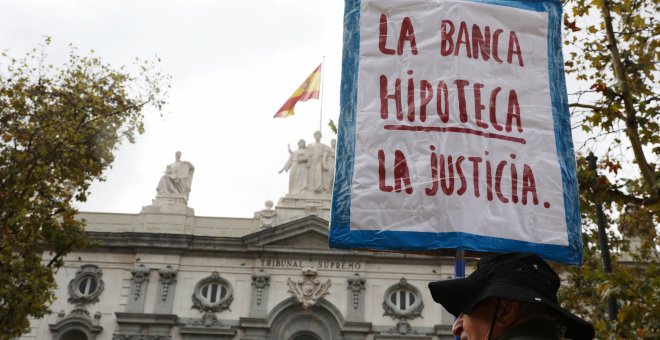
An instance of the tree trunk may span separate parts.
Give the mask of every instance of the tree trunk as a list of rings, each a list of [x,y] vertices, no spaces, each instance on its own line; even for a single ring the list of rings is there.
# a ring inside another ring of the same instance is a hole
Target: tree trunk
[[[636,118],[636,112],[633,103],[633,98],[621,60],[617,43],[614,33],[612,23],[612,19],[610,13],[609,0],[602,0],[602,13],[605,24],[609,50],[612,58],[612,63],[619,88],[624,101],[626,117],[626,132],[629,138],[634,155],[644,180],[647,184],[649,193],[655,198],[658,194],[658,189],[655,178],[653,169],[650,168],[643,151],[638,132],[638,126]]]

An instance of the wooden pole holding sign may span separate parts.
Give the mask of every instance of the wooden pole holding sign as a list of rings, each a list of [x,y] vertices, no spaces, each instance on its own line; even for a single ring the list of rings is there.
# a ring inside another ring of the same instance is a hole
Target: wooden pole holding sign
[[[454,277],[458,279],[459,278],[464,278],[465,276],[465,251],[460,249],[456,251],[455,256],[455,260]]]
[[[465,251],[461,249],[457,249],[455,255],[454,279],[464,278],[465,276]],[[460,336],[455,336],[455,340],[460,340]]]

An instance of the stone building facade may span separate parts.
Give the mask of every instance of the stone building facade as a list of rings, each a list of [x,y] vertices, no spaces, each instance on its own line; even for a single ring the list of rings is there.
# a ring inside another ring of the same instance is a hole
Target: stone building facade
[[[58,285],[52,314],[32,322],[31,331],[19,339],[88,340],[169,340],[237,339],[309,340],[450,339],[453,317],[432,300],[427,288],[427,282],[451,278],[453,273],[453,258],[393,253],[329,249],[327,240],[330,200],[329,189],[289,192],[275,204],[266,201],[266,207],[247,218],[236,218],[196,216],[187,203],[192,177],[191,171],[186,192],[159,192],[151,205],[144,207],[139,214],[81,213],[80,218],[86,220],[88,232],[97,247],[67,255],[65,265],[55,274]]]

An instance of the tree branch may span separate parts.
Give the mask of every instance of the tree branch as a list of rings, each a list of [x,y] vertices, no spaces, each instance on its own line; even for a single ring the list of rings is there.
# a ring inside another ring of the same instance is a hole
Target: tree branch
[[[604,110],[604,108],[592,105],[586,104],[576,103],[572,103],[567,106],[572,107],[576,107],[590,109],[596,111]]]
[[[603,185],[599,185],[595,183],[581,183],[579,188],[589,191],[594,199],[601,202],[615,202],[634,205],[642,207],[652,207],[660,204],[660,197],[656,195],[654,196],[640,197],[622,191],[611,186]]]
[[[605,24],[609,50],[612,58],[612,63],[617,81],[620,88],[624,104],[626,115],[626,131],[629,138],[634,155],[644,180],[647,184],[649,193],[655,197],[658,197],[658,189],[655,178],[655,174],[649,165],[643,151],[638,131],[638,126],[636,118],[636,112],[633,103],[632,95],[622,63],[612,24],[612,18],[610,14],[610,0],[603,0],[601,8]]]
[[[55,255],[49,262],[46,267],[50,268],[51,266],[63,256],[62,252],[58,251]]]
[[[578,103],[572,103],[567,106],[572,107],[573,107],[589,109],[593,111],[599,111],[606,112],[610,114],[612,114],[618,118],[624,120],[627,118],[617,112],[613,111],[608,107],[601,107],[593,105]]]

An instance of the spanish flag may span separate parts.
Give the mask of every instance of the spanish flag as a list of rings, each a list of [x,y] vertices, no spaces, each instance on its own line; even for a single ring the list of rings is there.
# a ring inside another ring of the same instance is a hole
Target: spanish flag
[[[322,64],[320,64],[307,78],[299,88],[295,90],[291,96],[277,112],[274,116],[274,118],[285,118],[294,115],[294,108],[298,101],[306,101],[310,99],[319,99],[321,80],[321,68]]]

